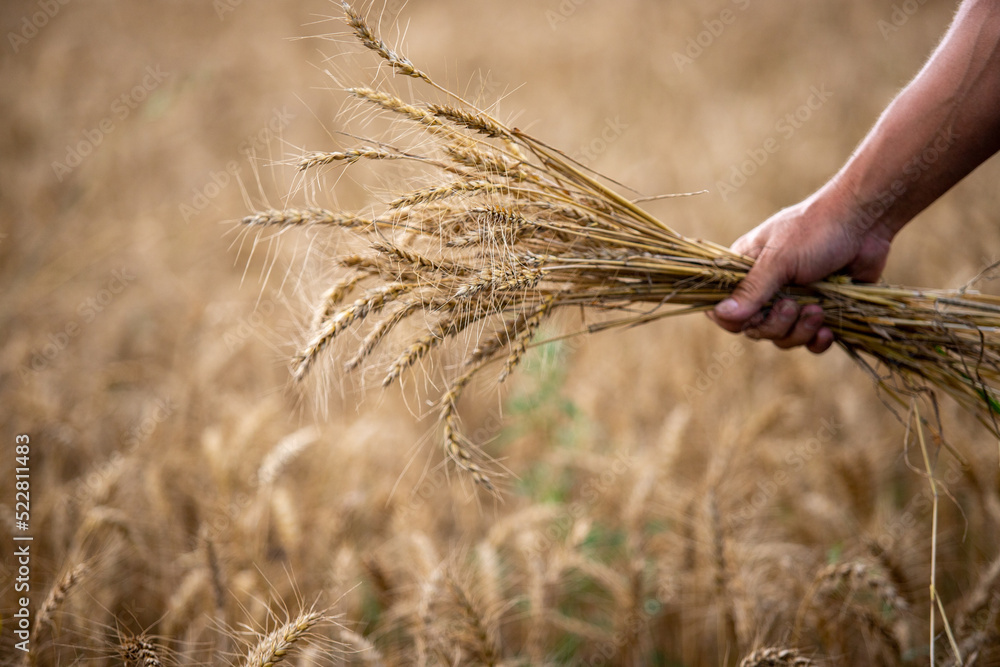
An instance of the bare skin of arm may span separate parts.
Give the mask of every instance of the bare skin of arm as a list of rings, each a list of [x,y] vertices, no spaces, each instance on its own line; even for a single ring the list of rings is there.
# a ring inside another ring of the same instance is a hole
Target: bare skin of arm
[[[823,311],[815,304],[800,308],[790,299],[778,299],[767,312],[762,309],[785,285],[811,283],[840,271],[859,281],[874,282],[880,278],[893,238],[910,220],[1000,149],[1000,0],[964,0],[944,38],[918,75],[900,92],[844,166],[831,180],[804,201],[781,211],[737,240],[731,248],[756,260],[756,264],[731,295],[715,308],[710,317],[725,330],[767,340],[784,349],[804,345],[816,354],[827,350],[833,342],[833,333],[823,325]]]

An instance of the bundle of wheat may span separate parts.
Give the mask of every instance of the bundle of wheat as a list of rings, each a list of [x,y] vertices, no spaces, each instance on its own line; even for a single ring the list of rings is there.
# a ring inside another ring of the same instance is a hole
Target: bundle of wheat
[[[349,329],[368,327],[356,354],[344,364],[347,371],[357,368],[401,322],[420,314],[427,326],[387,367],[382,385],[389,385],[431,351],[462,333],[475,339],[463,369],[439,398],[445,445],[449,456],[485,488],[493,488],[480,451],[459,432],[456,405],[471,378],[492,362],[500,364],[501,383],[522,358],[543,321],[566,307],[621,313],[576,333],[587,333],[650,322],[664,317],[709,310],[728,295],[753,266],[753,260],[712,242],[685,237],[612,188],[611,183],[535,137],[507,125],[441,86],[381,40],[361,15],[345,2],[347,21],[362,44],[378,54],[398,74],[418,79],[450,100],[449,104],[408,102],[391,93],[365,87],[348,89],[358,100],[412,124],[421,134],[406,148],[376,141],[349,151],[308,153],[298,164],[300,170],[367,160],[407,161],[422,166],[436,179],[432,185],[402,193],[371,216],[314,208],[260,211],[243,219],[251,227],[317,225],[346,228],[368,240],[369,253],[339,258],[350,275],[331,286],[318,306],[313,335],[294,360],[293,377],[300,381],[337,336]],[[909,397],[928,388],[950,394],[995,434],[1000,435],[995,416],[1000,413],[1000,299],[968,289],[948,291],[856,283],[841,275],[822,281],[783,289],[778,297],[821,306],[838,345],[867,370],[887,396],[905,408]]]

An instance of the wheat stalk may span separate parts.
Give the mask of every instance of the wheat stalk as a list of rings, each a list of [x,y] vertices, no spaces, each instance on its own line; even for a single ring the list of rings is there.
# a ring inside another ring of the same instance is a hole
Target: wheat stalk
[[[40,627],[52,622],[52,616],[61,606],[67,596],[83,577],[88,568],[87,563],[80,563],[72,568],[66,570],[55,585],[51,589],[37,612],[34,629],[36,633]]]
[[[29,639],[30,645],[37,646],[40,632],[46,626],[53,624],[53,616],[62,605],[66,598],[87,572],[88,568],[87,563],[78,563],[77,565],[64,571],[60,578],[50,590],[37,611],[31,630]],[[31,651],[24,654],[19,664],[23,665],[34,664],[36,651]]]
[[[246,217],[246,225],[296,226],[310,224],[346,228],[368,244],[368,252],[339,258],[351,274],[333,286],[320,306],[313,335],[295,359],[293,378],[301,381],[334,339],[347,329],[358,329],[362,344],[345,367],[352,370],[390,339],[400,323],[416,313],[426,314],[427,327],[397,353],[383,377],[388,385],[403,376],[416,362],[461,331],[471,339],[465,365],[478,371],[493,363],[501,364],[501,381],[520,363],[541,325],[566,309],[619,314],[567,336],[641,324],[670,316],[708,311],[730,294],[754,262],[718,244],[681,235],[558,150],[520,130],[511,127],[445,89],[382,41],[361,15],[344,2],[349,24],[358,39],[399,73],[417,79],[449,98],[448,104],[408,102],[389,92],[368,88],[348,89],[355,97],[409,123],[424,134],[409,151],[376,141],[347,151],[308,154],[298,165],[305,170],[333,161],[348,164],[364,158],[406,158],[426,169],[431,182],[387,199],[382,217],[362,218],[355,213],[308,209],[265,211]],[[950,395],[996,435],[1000,435],[1000,299],[968,289],[936,290],[854,283],[843,275],[785,288],[774,298],[820,305],[840,347],[870,373],[878,388],[902,411],[912,396],[928,388]],[[456,433],[455,403],[469,379],[463,374],[440,403],[446,450],[486,488],[493,488],[487,470],[464,464],[477,458],[476,447]],[[364,289],[364,295],[345,308],[337,303],[351,290]],[[395,310],[372,326],[365,318],[391,305]],[[477,322],[442,335],[449,321]]]

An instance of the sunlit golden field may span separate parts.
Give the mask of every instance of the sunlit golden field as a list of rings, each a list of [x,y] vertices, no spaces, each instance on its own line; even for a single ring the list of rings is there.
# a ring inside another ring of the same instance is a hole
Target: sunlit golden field
[[[361,164],[304,179],[292,166],[305,151],[351,148],[364,136],[396,131],[350,105],[342,88],[386,78],[376,58],[351,43],[339,3],[318,0],[272,3],[255,0],[101,2],[13,1],[0,8],[4,36],[0,101],[0,476],[0,663],[16,665],[292,664],[929,665],[931,647],[932,493],[916,437],[880,400],[869,377],[837,349],[819,357],[733,337],[697,315],[535,347],[502,390],[478,382],[460,405],[466,431],[510,471],[497,500],[444,460],[435,412],[427,406],[448,356],[426,358],[400,386],[380,390],[377,374],[344,375],[338,347],[299,388],[291,383],[288,363],[305,336],[313,302],[339,271],[330,258],[350,246],[343,235],[311,228],[248,235],[238,221],[253,209],[310,203],[359,210],[413,174]],[[362,8],[385,37],[434,78],[641,195],[709,190],[706,195],[649,202],[651,212],[687,235],[725,243],[823,183],[843,162],[882,109],[921,64],[947,25],[955,3],[590,0],[378,0]],[[939,412],[948,440],[969,465],[929,442],[940,482],[935,581],[943,609],[933,626],[934,664],[1000,665],[1000,458],[995,439],[946,399]],[[1000,258],[1000,166],[992,160],[922,215],[897,240],[884,278],[894,284],[959,287]],[[16,467],[29,468],[28,529],[16,523]],[[568,316],[541,331],[543,339],[581,326]]]

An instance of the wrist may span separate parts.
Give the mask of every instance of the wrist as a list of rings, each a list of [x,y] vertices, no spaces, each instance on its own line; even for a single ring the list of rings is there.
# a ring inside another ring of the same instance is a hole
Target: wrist
[[[892,241],[897,233],[908,223],[912,216],[904,216],[900,207],[894,206],[899,197],[899,193],[893,193],[890,189],[883,193],[869,193],[867,188],[857,187],[839,173],[805,202],[811,213],[840,226],[851,236],[860,240],[872,236],[888,242]]]

